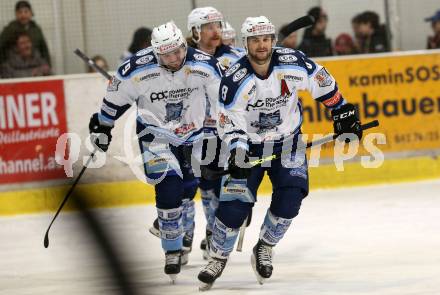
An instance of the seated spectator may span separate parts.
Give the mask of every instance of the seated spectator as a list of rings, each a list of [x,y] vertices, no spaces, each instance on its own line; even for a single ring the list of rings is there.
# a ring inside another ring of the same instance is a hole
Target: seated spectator
[[[127,51],[126,51],[121,55],[120,60],[122,62],[126,60],[132,56],[134,54],[142,49],[146,48],[150,46],[151,46],[151,36],[152,32],[151,29],[144,27],[139,27],[135,32],[131,43]]]
[[[14,47],[17,34],[24,31],[28,33],[35,49],[38,50],[42,58],[46,60],[50,64],[50,56],[47,44],[41,29],[32,19],[33,15],[32,7],[28,1],[18,1],[15,6],[15,13],[16,19],[8,24],[0,34],[0,64],[4,62],[10,49]]]
[[[29,33],[23,32],[17,35],[14,49],[9,52],[6,62],[3,63],[0,71],[3,78],[15,78],[30,77],[50,75],[51,71],[49,64],[45,59],[41,57],[39,51],[34,49]]]
[[[288,24],[284,24],[280,29],[279,32],[279,41],[280,39],[279,45],[282,47],[296,49],[298,45],[297,43],[298,41],[298,36],[297,31],[292,32],[289,34],[288,28]]]
[[[103,70],[107,72],[109,71],[109,67],[107,62],[105,58],[103,56],[99,55],[96,55],[91,58],[94,63],[99,67],[103,69]],[[89,66],[88,67],[88,73],[96,73],[96,71],[93,67]]]
[[[356,17],[357,25],[357,33],[359,36],[358,45],[359,49],[359,53],[373,53],[386,52],[390,51],[390,47],[386,29],[385,26],[380,24],[379,15],[376,13],[371,11],[367,11],[362,13]]]
[[[308,11],[308,15],[312,15],[315,19],[315,23],[311,27],[306,29],[301,43],[298,49],[302,51],[307,55],[311,57],[316,57],[329,56],[333,55],[331,39],[327,38],[325,34],[326,27],[328,22],[328,16],[322,8],[318,7],[313,7]]]
[[[425,19],[425,21],[430,22],[431,22],[432,29],[434,33],[434,36],[429,36],[428,38],[427,45],[427,49],[436,49],[440,48],[440,10],[438,10],[434,15],[430,17]]]
[[[334,47],[334,51],[336,55],[347,55],[356,54],[356,50],[355,47],[354,42],[350,35],[346,33],[342,33],[336,37]]]

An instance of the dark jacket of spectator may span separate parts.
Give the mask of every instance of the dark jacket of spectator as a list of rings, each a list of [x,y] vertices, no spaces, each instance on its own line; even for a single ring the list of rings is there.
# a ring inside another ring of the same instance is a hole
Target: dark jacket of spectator
[[[51,70],[47,61],[41,57],[39,51],[34,49],[29,34],[25,33],[20,33],[16,38],[15,47],[9,51],[7,59],[0,67],[0,74],[2,78],[18,78],[40,76],[51,74]]]
[[[16,20],[14,20],[7,25],[4,29],[0,35],[0,63],[5,61],[9,50],[14,47],[14,43],[17,35],[21,32],[26,32],[30,35],[34,48],[38,50],[42,57],[50,64],[50,59],[49,50],[41,28],[33,21],[30,21],[27,26],[24,26]]]
[[[390,51],[390,47],[387,36],[385,25],[381,25],[376,29],[375,29],[374,33],[370,36],[360,39],[360,52],[363,53],[373,53],[388,52]]]
[[[318,57],[329,56],[333,55],[332,48],[332,44],[331,39],[327,38],[325,34],[315,35],[312,34],[312,28],[308,28],[305,32],[301,43],[298,49],[305,53],[308,57]]]

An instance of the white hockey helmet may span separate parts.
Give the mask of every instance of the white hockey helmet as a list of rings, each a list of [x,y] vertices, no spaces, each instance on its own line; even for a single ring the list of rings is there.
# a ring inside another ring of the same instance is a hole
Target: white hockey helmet
[[[215,22],[219,22],[223,25],[223,15],[216,9],[212,7],[199,7],[201,8],[196,8],[192,10],[188,16],[188,22],[187,26],[188,30],[193,37],[192,30],[194,27],[199,35],[199,40],[193,39],[196,43],[200,41],[201,25]]]
[[[225,22],[224,25],[222,32],[222,38],[225,39],[235,39],[236,37],[236,33],[235,29],[231,26],[229,22]]]
[[[248,17],[244,22],[241,29],[241,33],[242,37],[243,45],[247,53],[247,38],[249,37],[263,35],[274,35],[275,41],[276,44],[276,34],[275,27],[266,16],[260,16],[258,17]]]
[[[173,21],[171,21],[154,28],[152,32],[151,41],[152,46],[155,54],[165,54],[173,51],[177,49],[183,45],[186,47],[186,41],[181,31],[175,24]]]

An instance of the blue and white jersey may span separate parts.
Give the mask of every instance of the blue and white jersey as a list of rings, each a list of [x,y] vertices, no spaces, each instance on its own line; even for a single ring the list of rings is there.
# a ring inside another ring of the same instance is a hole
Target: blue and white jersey
[[[287,48],[274,48],[267,77],[262,77],[255,73],[246,55],[240,59],[226,71],[220,85],[220,110],[217,124],[219,135],[228,143],[230,148],[240,145],[246,149],[249,140],[255,143],[260,143],[268,141],[279,141],[298,132],[302,123],[302,109],[298,97],[298,90],[307,90],[315,100],[322,102],[327,108],[335,108],[345,103],[338,89],[335,79],[320,65],[307,58],[302,52]]]
[[[227,69],[239,59],[245,55],[245,52],[240,50],[241,49],[237,48],[222,44],[222,45],[217,48],[215,53],[214,56],[216,58],[220,61],[221,65]]]
[[[180,70],[173,72],[159,65],[151,47],[138,52],[121,65],[109,84],[106,95],[103,101],[100,114],[100,120],[112,125],[133,103],[137,103],[137,120],[145,126],[150,133],[163,138],[174,145],[189,144],[196,140],[201,138],[206,111],[206,102],[210,103],[213,114],[217,114],[218,96],[218,90],[223,71],[221,66],[215,58],[192,48],[188,48],[185,62]]]

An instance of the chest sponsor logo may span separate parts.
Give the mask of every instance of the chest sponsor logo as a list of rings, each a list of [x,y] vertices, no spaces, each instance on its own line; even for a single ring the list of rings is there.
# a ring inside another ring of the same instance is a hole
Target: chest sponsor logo
[[[226,77],[229,77],[230,76],[239,69],[241,65],[238,63],[236,64],[235,64],[228,69],[225,74]]]
[[[152,48],[147,48],[143,49],[137,52],[136,55],[137,56],[139,57],[147,54],[151,52],[152,52]]]
[[[156,92],[152,92],[150,95],[150,99],[153,104],[155,101],[159,101],[164,99],[168,99],[172,101],[182,101],[183,99],[187,99],[192,92],[199,89],[196,87],[194,88],[184,88],[172,90],[167,90]]]
[[[241,69],[237,72],[235,73],[233,77],[233,81],[236,82],[240,81],[247,73],[247,69],[246,68],[242,68],[244,69]]]
[[[142,65],[150,63],[153,59],[153,56],[149,55],[145,56],[144,56],[136,60],[135,63],[138,65]]]
[[[293,55],[282,55],[278,57],[278,59],[280,62],[289,63],[297,61],[297,57]]]
[[[207,55],[201,54],[194,54],[194,58],[197,60],[202,61],[206,61],[211,59],[211,57]]]
[[[294,53],[295,51],[294,49],[288,48],[280,48],[282,49],[277,49],[276,52],[281,54],[285,54]]]

